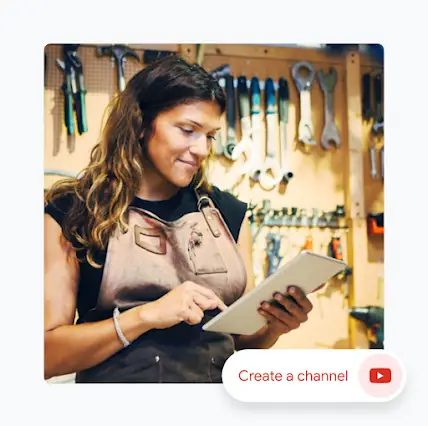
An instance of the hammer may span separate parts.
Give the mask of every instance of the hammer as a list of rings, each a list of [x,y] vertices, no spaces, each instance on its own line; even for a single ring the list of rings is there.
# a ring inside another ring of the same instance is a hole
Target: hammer
[[[114,45],[108,46],[97,46],[97,56],[103,56],[110,55],[114,61],[115,59],[117,63],[118,77],[118,85],[121,93],[125,88],[124,65],[125,56],[129,56],[139,61],[139,57],[135,51],[129,47],[124,45]]]

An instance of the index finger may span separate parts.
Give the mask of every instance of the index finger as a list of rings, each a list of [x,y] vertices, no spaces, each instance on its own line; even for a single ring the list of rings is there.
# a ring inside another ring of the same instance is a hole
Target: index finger
[[[205,287],[195,283],[195,291],[204,296],[212,300],[216,300],[218,308],[223,311],[223,310],[227,308],[227,307],[221,299],[216,295],[214,291]]]

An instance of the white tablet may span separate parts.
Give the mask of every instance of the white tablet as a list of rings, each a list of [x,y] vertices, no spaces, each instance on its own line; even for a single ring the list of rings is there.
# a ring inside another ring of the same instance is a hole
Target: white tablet
[[[257,310],[262,302],[273,300],[273,294],[277,292],[286,293],[290,285],[298,286],[307,294],[312,292],[347,267],[345,262],[326,256],[307,251],[303,251],[287,263],[245,295],[204,325],[202,330],[209,331],[248,335],[255,333],[265,325],[267,321]]]

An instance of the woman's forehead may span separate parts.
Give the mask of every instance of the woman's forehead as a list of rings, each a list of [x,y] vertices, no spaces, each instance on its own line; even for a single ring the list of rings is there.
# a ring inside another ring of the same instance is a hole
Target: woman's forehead
[[[215,102],[209,101],[198,101],[190,103],[181,104],[165,112],[163,116],[167,119],[192,121],[205,127],[218,127],[221,116],[221,109]]]

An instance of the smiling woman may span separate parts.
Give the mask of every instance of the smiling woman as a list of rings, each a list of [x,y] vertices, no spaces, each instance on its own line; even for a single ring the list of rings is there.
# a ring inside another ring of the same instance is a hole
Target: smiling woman
[[[251,239],[245,203],[209,184],[205,175],[213,141],[220,126],[220,119],[225,110],[225,96],[219,84],[201,67],[189,64],[177,57],[171,56],[147,66],[130,80],[126,88],[113,101],[100,140],[93,148],[88,165],[78,176],[57,182],[46,195],[45,218],[45,319],[44,330],[45,358],[45,379],[76,372],[76,382],[221,382],[222,365],[235,350],[247,347],[264,348],[272,346],[281,334],[299,326],[312,306],[298,291],[287,302],[288,313],[272,305],[260,311],[268,320],[268,325],[253,336],[239,336],[203,331],[201,326],[252,288]]]

